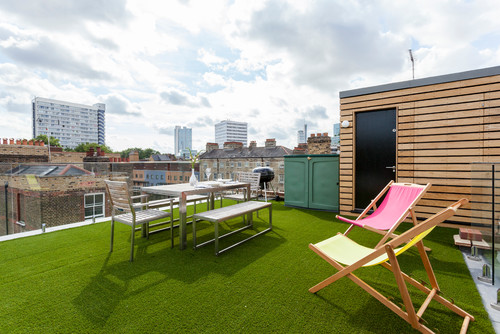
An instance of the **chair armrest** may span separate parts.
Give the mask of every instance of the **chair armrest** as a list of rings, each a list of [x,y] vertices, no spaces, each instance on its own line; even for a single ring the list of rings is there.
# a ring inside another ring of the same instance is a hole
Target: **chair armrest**
[[[143,194],[139,195],[131,196],[131,198],[132,200],[137,199],[148,198],[149,196],[149,194]]]

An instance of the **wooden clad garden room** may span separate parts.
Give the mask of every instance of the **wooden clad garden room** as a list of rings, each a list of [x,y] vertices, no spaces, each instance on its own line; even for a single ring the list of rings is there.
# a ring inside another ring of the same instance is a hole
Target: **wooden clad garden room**
[[[419,203],[415,213],[420,219],[429,217],[440,209],[463,197],[471,198],[471,204],[460,210],[447,225],[457,227],[461,225],[491,226],[492,189],[492,175],[489,170],[494,163],[500,163],[500,66],[488,68],[340,92],[341,151],[340,158],[340,214],[351,215],[366,206],[390,180],[422,184],[431,183],[432,187]],[[500,169],[495,181],[500,184]]]

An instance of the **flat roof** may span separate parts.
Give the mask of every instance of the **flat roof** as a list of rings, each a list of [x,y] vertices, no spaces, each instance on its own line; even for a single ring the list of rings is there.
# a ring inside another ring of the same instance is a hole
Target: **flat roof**
[[[403,89],[450,82],[472,79],[489,76],[500,75],[500,66],[492,67],[474,70],[456,73],[443,75],[411,80],[386,84],[350,90],[340,92],[339,94],[340,98],[345,98],[376,93]]]

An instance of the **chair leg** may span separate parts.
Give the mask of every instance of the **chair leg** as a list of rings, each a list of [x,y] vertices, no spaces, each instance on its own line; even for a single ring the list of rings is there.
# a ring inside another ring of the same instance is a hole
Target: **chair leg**
[[[193,245],[193,249],[196,249],[196,221],[198,220],[194,219],[193,218],[192,225],[192,231]]]
[[[112,218],[111,223],[111,237],[110,248],[110,252],[114,251],[113,250],[114,233],[114,221]]]
[[[174,246],[174,235],[173,231],[174,227],[173,210],[173,205],[171,200],[170,202],[170,212],[171,214],[170,218],[171,224],[170,232],[171,236],[171,248],[175,247]]]
[[[268,211],[269,209],[269,228],[272,229],[272,206],[273,205],[269,206]]]
[[[133,262],[134,248],[135,231],[135,224],[132,225],[131,238],[131,247],[130,258],[130,262]]]

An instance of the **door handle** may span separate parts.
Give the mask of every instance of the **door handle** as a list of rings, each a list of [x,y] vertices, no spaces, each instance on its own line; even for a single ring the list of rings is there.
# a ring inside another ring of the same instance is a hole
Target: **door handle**
[[[388,169],[392,169],[392,170],[395,174],[396,170],[396,166],[388,166],[384,168]]]

